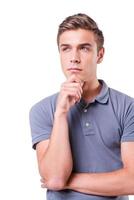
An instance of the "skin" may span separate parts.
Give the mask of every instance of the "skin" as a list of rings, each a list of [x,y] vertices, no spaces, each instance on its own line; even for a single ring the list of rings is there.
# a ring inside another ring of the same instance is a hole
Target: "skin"
[[[104,48],[101,48],[98,52],[97,47],[97,45],[93,32],[87,30],[79,29],[77,30],[73,30],[64,32],[60,37],[59,42],[59,48],[62,70],[67,79],[71,76],[75,76],[76,82],[83,82],[84,84],[82,96],[84,99],[89,100],[93,98],[99,93],[100,89],[100,85],[97,79],[96,70],[97,72],[97,64],[101,63],[104,55]]]
[[[54,118],[54,122],[52,131],[50,139],[40,142],[36,146],[37,158],[38,162],[39,172],[48,188],[55,190],[62,189],[66,184],[71,174],[73,164],[70,146],[69,137],[68,125],[67,118],[67,114],[69,110],[75,103],[79,101],[82,96],[89,101],[96,96],[100,89],[99,83],[96,77],[96,71],[97,63],[100,63],[103,57],[104,51],[103,47],[98,53],[97,49],[97,45],[94,36],[92,32],[79,29],[80,30],[74,31],[67,31],[63,33],[60,37],[59,46],[59,50],[61,62],[62,69],[65,75],[66,80],[61,86],[55,112]],[[66,45],[66,50],[64,49]]]
[[[134,194],[134,174],[133,170],[134,162],[134,142],[125,142],[121,143],[121,153],[123,164],[123,168],[112,172],[104,173],[72,173],[72,164],[73,164],[68,135],[69,133],[68,131],[67,114],[71,107],[82,98],[89,102],[100,92],[101,86],[98,81],[96,73],[97,69],[97,64],[101,63],[103,59],[104,53],[104,48],[101,48],[98,52],[96,40],[93,33],[89,31],[81,29],[63,32],[60,37],[59,42],[59,50],[62,70],[67,80],[62,84],[56,108],[54,119],[54,124],[50,140],[44,141],[37,145],[37,155],[41,177],[42,187],[54,190],[70,189],[88,194],[101,195],[108,196],[123,195]]]

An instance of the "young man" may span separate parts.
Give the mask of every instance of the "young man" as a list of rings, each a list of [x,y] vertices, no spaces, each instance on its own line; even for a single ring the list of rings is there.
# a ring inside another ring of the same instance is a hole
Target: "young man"
[[[60,24],[57,39],[63,73],[65,74],[66,80],[61,86],[60,92],[44,99],[33,106],[30,112],[30,121],[32,136],[33,148],[36,149],[39,169],[41,177],[42,187],[47,189],[47,199],[50,200],[101,200],[116,199],[124,200],[128,199],[127,195],[134,194],[134,99],[116,90],[109,88],[103,80],[98,80],[96,75],[97,65],[102,62],[104,54],[104,49],[103,45],[104,41],[103,33],[98,27],[94,20],[84,14],[78,14],[68,17]]]

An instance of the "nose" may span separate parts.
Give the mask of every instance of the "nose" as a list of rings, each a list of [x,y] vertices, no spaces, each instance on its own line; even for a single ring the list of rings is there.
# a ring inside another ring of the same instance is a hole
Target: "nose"
[[[78,52],[75,51],[75,53],[74,51],[70,60],[71,63],[75,64],[79,64],[80,62],[80,58]]]

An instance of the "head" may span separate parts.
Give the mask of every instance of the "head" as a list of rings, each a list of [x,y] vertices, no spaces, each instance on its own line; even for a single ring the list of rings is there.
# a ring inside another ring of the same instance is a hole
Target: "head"
[[[96,70],[97,64],[98,64],[102,61],[104,53],[104,49],[103,47],[104,43],[104,39],[102,31],[99,29],[95,21],[87,15],[85,14],[78,14],[67,17],[59,26],[57,37],[57,42],[60,54],[62,68],[65,75],[67,77],[74,73],[80,78],[85,80],[96,77]]]
[[[93,19],[88,16],[89,15],[78,13],[80,14],[73,15],[66,18],[59,26],[57,37],[57,43],[59,47],[59,43],[60,35],[66,31],[73,30],[82,29],[91,31],[94,34],[97,45],[98,52],[103,46],[104,44],[104,37],[102,32],[98,27],[96,23]]]

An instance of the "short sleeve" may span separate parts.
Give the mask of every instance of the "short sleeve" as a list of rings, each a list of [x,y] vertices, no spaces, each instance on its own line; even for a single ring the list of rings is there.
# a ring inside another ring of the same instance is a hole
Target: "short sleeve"
[[[134,100],[128,107],[125,113],[124,121],[124,125],[123,134],[121,140],[122,142],[129,141],[134,141]]]
[[[30,124],[32,140],[32,146],[35,150],[36,148],[36,144],[41,141],[49,138],[52,130],[52,124],[53,124],[51,112],[51,106],[49,105],[47,101],[43,101],[45,102],[40,102],[34,105],[31,109],[29,115]]]

